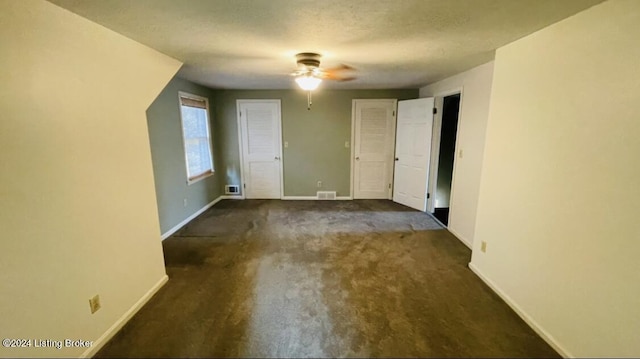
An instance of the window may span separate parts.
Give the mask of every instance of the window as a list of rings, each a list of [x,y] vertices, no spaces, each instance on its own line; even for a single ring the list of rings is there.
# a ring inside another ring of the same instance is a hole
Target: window
[[[187,183],[190,184],[209,176],[213,174],[212,145],[209,125],[208,106],[208,100],[202,97],[181,92],[179,92],[182,130],[186,162],[187,178]]]

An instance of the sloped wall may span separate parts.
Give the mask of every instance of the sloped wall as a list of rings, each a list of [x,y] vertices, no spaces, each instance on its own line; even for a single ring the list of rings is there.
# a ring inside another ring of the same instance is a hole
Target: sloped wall
[[[2,338],[15,338],[58,341],[66,339],[94,341],[94,348],[70,347],[10,348],[0,347],[0,357],[71,357],[91,353],[101,337],[147,294],[166,280],[160,237],[145,111],[180,66],[179,62],[47,2],[31,0],[27,1],[4,1],[0,3],[0,42],[2,46],[0,61],[0,113],[0,199],[1,254],[0,269],[0,313]],[[101,296],[102,309],[92,315],[87,301],[96,294]]]

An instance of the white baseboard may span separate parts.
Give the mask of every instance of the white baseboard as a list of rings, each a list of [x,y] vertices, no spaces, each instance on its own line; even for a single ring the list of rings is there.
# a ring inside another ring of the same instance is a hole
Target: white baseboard
[[[92,346],[82,353],[81,358],[89,358],[93,356],[117,333],[149,300],[168,280],[168,276],[166,274],[128,310],[99,338],[95,341]]]
[[[427,209],[427,211],[423,213],[426,213],[435,221],[443,227],[443,229],[447,230],[448,231],[452,234],[461,242],[470,249],[473,250],[472,243],[462,236],[457,232],[449,227],[445,225],[432,213],[430,213]]]
[[[284,196],[280,199],[285,200],[320,200],[315,196]],[[352,200],[352,197],[346,196],[339,196],[334,200]]]
[[[284,196],[280,199],[285,200],[317,200],[317,196]]]
[[[468,241],[465,237],[461,236],[458,232],[450,228],[447,228],[453,235],[470,249],[472,250],[473,248],[472,242]]]
[[[202,213],[226,197],[237,197],[235,196],[220,196],[193,214],[191,215],[163,234],[161,236],[161,240],[165,240],[180,229],[185,225]]]
[[[227,199],[241,200],[245,199],[244,195],[223,195],[216,199],[216,204],[218,200]]]
[[[568,351],[549,333],[543,328],[533,319],[515,302],[495,284],[495,283],[485,276],[482,273],[473,263],[469,263],[468,267],[508,305],[519,316],[546,342],[564,358],[573,358],[574,356]]]

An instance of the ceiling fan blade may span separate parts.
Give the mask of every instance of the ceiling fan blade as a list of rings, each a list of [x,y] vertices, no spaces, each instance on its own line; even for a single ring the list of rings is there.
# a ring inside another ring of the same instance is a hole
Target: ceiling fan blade
[[[356,78],[347,73],[355,71],[355,68],[344,64],[342,64],[339,66],[322,70],[322,78],[330,80],[343,81],[348,81],[353,80]]]
[[[325,72],[334,72],[351,71],[355,71],[355,68],[345,64],[339,64],[341,65],[331,68],[324,69]]]
[[[296,55],[298,69],[290,74],[291,76],[298,77],[306,76],[329,80],[340,81],[349,81],[357,79],[351,73],[356,69],[346,64],[341,64],[335,67],[324,69],[319,67],[320,63],[320,55],[316,53],[300,53]]]

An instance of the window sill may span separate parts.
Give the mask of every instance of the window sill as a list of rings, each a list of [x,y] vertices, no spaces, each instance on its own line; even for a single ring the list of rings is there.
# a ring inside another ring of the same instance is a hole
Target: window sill
[[[191,185],[202,180],[211,176],[215,174],[215,172],[213,171],[208,171],[210,172],[206,172],[196,177],[187,180],[187,185]]]

